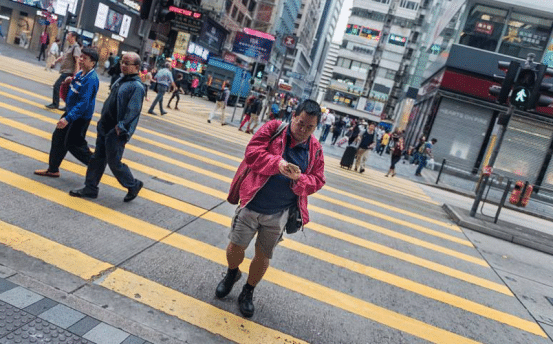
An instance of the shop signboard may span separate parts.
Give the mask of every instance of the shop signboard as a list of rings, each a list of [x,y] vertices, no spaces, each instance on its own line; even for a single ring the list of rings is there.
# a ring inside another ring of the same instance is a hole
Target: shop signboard
[[[169,9],[170,11],[175,13],[175,19],[171,21],[171,28],[178,31],[187,32],[194,35],[199,35],[201,31],[202,27],[203,14],[201,12],[178,8],[174,6],[170,6]]]
[[[406,37],[394,34],[390,34],[388,41],[389,43],[400,46],[405,47],[407,40],[407,38]]]
[[[267,62],[270,58],[272,48],[274,41],[274,37],[268,34],[264,33],[257,35],[255,30],[248,29],[249,34],[245,32],[237,32],[236,34],[232,51],[238,53],[254,58],[262,62]]]

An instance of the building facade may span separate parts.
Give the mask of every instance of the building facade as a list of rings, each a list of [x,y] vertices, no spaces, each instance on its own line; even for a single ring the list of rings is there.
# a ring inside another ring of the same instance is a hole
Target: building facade
[[[354,0],[350,15],[331,80],[324,98],[325,105],[340,114],[364,118],[374,122],[392,118],[397,104],[405,93],[404,86],[408,79],[414,51],[417,49],[422,23],[420,19],[426,12],[426,2],[419,0]]]

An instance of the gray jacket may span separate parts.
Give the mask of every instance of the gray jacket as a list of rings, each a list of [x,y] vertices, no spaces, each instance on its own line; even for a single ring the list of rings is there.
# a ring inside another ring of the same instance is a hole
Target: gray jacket
[[[110,94],[104,103],[101,113],[101,118],[98,123],[97,128],[98,133],[104,135],[117,126],[120,128],[122,136],[126,136],[127,142],[133,134],[137,126],[145,94],[145,90],[140,78],[138,75],[128,75],[120,78],[112,85]]]

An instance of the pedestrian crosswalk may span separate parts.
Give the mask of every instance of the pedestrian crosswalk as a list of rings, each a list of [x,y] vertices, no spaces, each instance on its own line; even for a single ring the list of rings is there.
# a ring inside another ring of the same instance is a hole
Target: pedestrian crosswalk
[[[33,176],[30,171],[47,163],[51,134],[61,112],[44,109],[53,73],[35,71],[36,90],[23,89],[13,82],[0,81],[0,157],[0,192],[12,195],[14,200],[27,200],[25,204],[3,203],[4,211],[0,212],[0,242],[8,248],[23,252],[82,279],[237,343],[480,343],[547,343],[546,334],[528,314],[455,224],[420,209],[440,209],[438,205],[415,183],[399,178],[384,178],[381,173],[358,174],[341,169],[336,158],[325,158],[326,187],[310,198],[311,221],[303,233],[285,237],[262,284],[255,302],[260,309],[250,321],[240,317],[234,301],[214,299],[214,289],[226,267],[225,244],[234,208],[225,203],[228,187],[250,137],[229,126],[210,125],[204,122],[211,104],[188,98],[182,100],[181,112],[172,111],[165,117],[142,116],[136,133],[126,148],[124,162],[146,183],[137,200],[130,204],[120,202],[126,192],[110,174],[103,175],[99,199],[92,201],[70,197],[67,190],[83,184],[86,167],[69,158],[61,164],[62,179],[54,180]],[[21,68],[33,69],[18,61],[9,64],[0,56],[0,72],[8,72],[15,80],[29,76]],[[74,227],[63,235],[41,225],[40,218],[54,224],[51,213],[59,214],[59,226]],[[90,144],[95,140],[96,113],[87,136]],[[107,90],[101,88],[98,101],[105,99]],[[246,259],[241,269],[247,272],[250,260]],[[34,225],[22,215],[38,220]],[[24,212],[24,208],[33,206],[33,211]]]

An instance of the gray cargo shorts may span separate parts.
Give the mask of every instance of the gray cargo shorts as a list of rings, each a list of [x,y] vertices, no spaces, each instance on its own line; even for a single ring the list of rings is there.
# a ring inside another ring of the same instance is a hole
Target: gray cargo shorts
[[[256,247],[267,257],[271,260],[274,249],[282,239],[284,228],[288,219],[288,209],[271,215],[262,214],[249,209],[238,206],[232,221],[230,232],[228,237],[232,243],[241,247],[248,247],[257,232]]]

